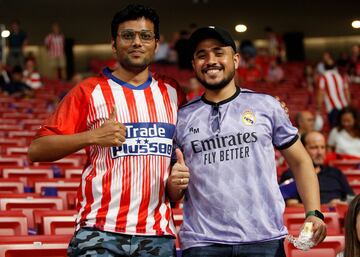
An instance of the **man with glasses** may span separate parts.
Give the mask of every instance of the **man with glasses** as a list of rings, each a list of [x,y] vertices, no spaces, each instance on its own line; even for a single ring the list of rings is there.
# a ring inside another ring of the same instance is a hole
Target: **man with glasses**
[[[223,256],[242,256],[253,257],[257,256],[276,257],[285,256],[283,241],[287,231],[283,224],[284,201],[279,189],[277,182],[274,146],[281,151],[294,173],[298,189],[305,207],[304,221],[313,223],[313,241],[316,245],[323,240],[326,234],[326,229],[320,209],[319,188],[312,162],[298,138],[297,129],[293,127],[280,103],[273,97],[241,88],[235,85],[234,76],[240,58],[230,34],[222,28],[210,26],[196,30],[190,37],[193,67],[198,80],[205,88],[205,94],[179,109],[175,138],[177,159],[167,183],[168,194],[172,201],[177,201],[185,195],[183,209],[183,223],[179,234],[184,257]]]
[[[78,194],[78,215],[76,221],[76,232],[69,245],[68,256],[160,256],[165,257],[174,256],[175,252],[174,240],[176,231],[172,221],[170,204],[165,195],[165,189],[172,151],[172,143],[177,117],[177,110],[184,98],[174,81],[149,73],[149,65],[154,56],[159,41],[159,17],[153,9],[140,5],[129,5],[114,16],[111,26],[112,40],[112,50],[116,54],[119,65],[116,70],[104,69],[102,76],[86,79],[69,92],[62,101],[53,115],[42,126],[30,147],[29,156],[32,161],[54,161],[86,147],[88,159],[84,168]]]

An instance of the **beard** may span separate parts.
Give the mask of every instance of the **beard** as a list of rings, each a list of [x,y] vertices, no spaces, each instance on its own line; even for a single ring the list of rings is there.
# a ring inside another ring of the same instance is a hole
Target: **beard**
[[[125,58],[119,61],[120,65],[126,69],[129,70],[138,71],[142,71],[146,69],[150,64],[151,62],[151,58],[147,57],[143,58],[143,60],[139,61],[134,61],[130,58],[129,57],[125,57]]]
[[[231,70],[228,75],[223,78],[220,82],[216,83],[208,83],[197,74],[199,73],[196,73],[196,77],[199,82],[207,89],[209,90],[216,91],[225,88],[230,82],[234,77],[235,73],[235,69]]]

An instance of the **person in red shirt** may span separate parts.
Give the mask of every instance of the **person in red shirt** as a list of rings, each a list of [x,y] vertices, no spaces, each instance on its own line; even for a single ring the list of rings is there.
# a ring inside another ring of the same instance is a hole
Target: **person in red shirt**
[[[172,218],[170,202],[165,195],[165,188],[170,169],[170,161],[172,153],[172,140],[174,135],[178,106],[183,103],[185,97],[175,81],[150,72],[149,67],[158,46],[159,34],[159,17],[153,9],[140,5],[129,5],[114,15],[111,26],[112,40],[112,52],[116,54],[119,65],[115,70],[104,69],[102,76],[88,78],[77,85],[65,96],[55,112],[39,130],[29,149],[29,156],[32,161],[56,161],[85,147],[88,159],[83,170],[81,183],[78,192],[78,215],[76,221],[76,232],[69,245],[68,256],[157,256],[168,257],[175,256],[175,228]]]

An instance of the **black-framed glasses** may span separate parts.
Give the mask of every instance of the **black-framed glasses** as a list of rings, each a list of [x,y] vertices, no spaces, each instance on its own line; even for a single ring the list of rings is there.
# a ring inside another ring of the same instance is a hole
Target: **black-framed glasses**
[[[122,40],[129,43],[134,41],[136,36],[136,34],[138,34],[140,39],[143,43],[148,43],[152,41],[155,37],[155,33],[153,31],[149,30],[143,30],[137,31],[129,29],[125,30],[121,30],[118,34]]]
[[[220,131],[220,126],[221,116],[220,107],[218,105],[214,105],[213,107],[212,105],[211,116],[211,128],[212,132],[218,134]]]

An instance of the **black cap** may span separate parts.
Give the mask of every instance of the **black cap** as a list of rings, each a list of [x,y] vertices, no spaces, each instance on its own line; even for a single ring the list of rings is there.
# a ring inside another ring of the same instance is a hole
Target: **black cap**
[[[203,27],[196,30],[191,34],[189,41],[190,49],[190,53],[192,57],[194,53],[199,42],[200,42],[205,39],[213,38],[218,40],[224,44],[226,46],[231,46],[236,53],[236,46],[234,41],[232,37],[228,31],[220,27],[210,26],[206,27]]]

